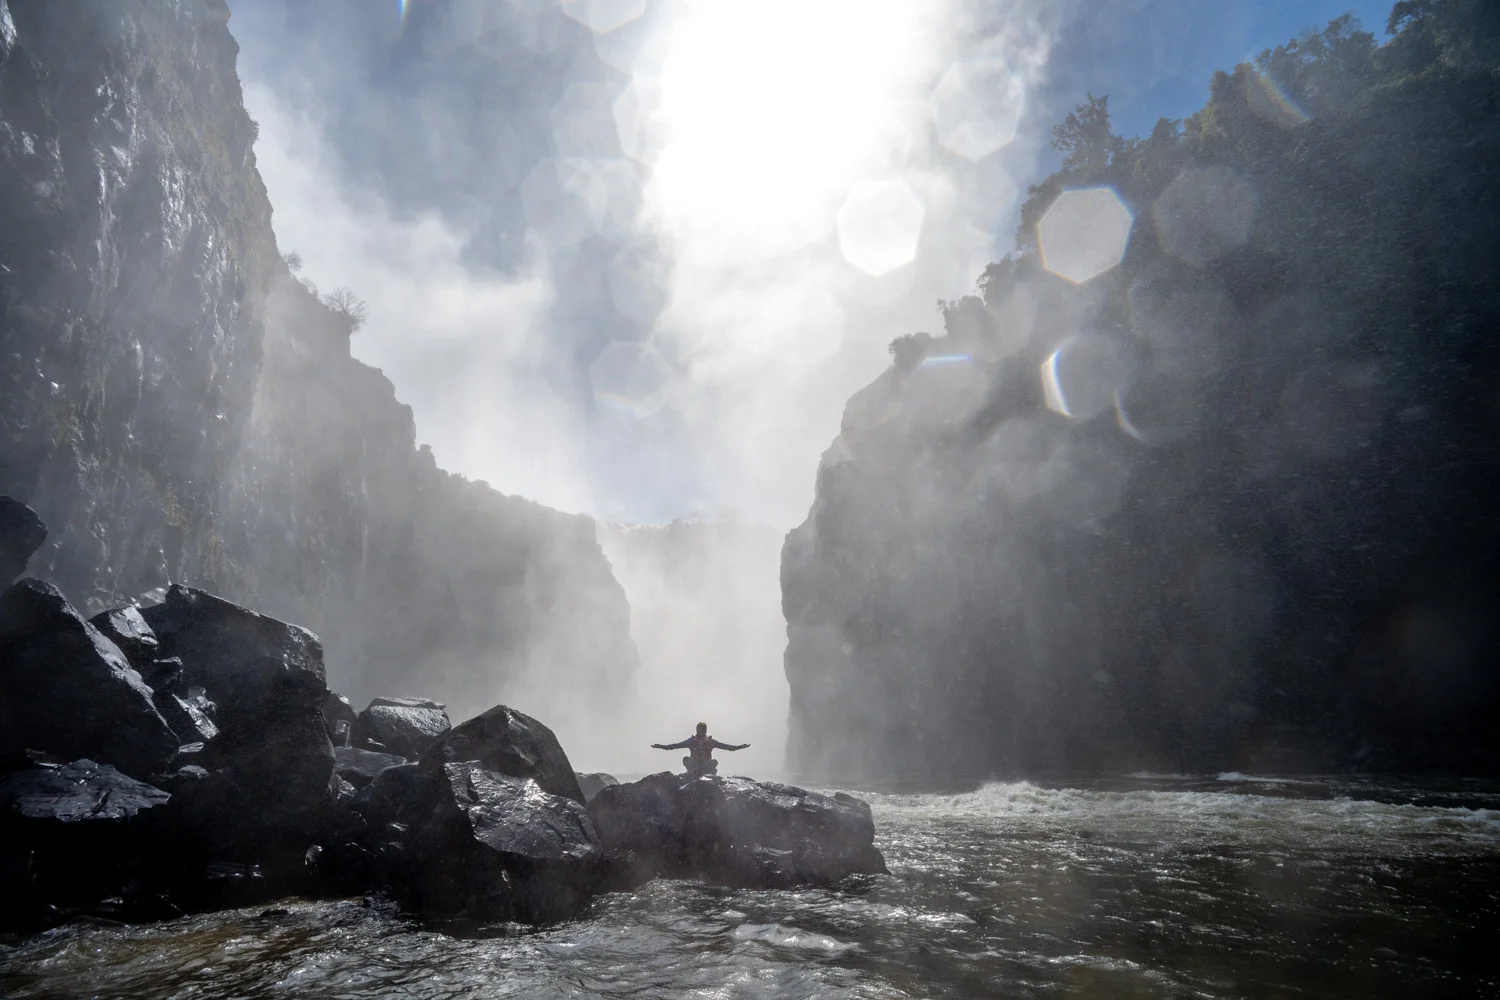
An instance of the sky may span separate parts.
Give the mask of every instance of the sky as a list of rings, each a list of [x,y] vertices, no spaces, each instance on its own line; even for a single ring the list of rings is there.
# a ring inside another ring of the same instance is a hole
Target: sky
[[[730,512],[784,529],[806,516],[819,457],[837,433],[844,401],[887,366],[886,345],[898,334],[942,327],[935,303],[969,294],[984,264],[1011,249],[1019,198],[1057,164],[1049,128],[1088,93],[1109,95],[1120,134],[1146,134],[1159,116],[1182,118],[1206,101],[1210,76],[1348,10],[1381,34],[1389,4],[1278,0],[554,0],[239,0],[232,13],[248,107],[261,126],[256,156],[272,200],[279,245],[303,258],[302,276],[324,291],[349,286],[371,306],[353,352],[390,375],[441,465],[502,490],[611,521],[649,523]]]

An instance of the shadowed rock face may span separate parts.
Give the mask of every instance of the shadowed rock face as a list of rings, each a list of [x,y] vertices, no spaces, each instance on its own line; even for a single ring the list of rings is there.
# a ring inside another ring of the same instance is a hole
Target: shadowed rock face
[[[709,778],[686,780],[667,771],[630,783],[604,787],[591,800],[588,808],[603,840],[611,850],[635,852],[639,878],[655,876],[702,878],[718,884],[756,888],[782,888],[807,884],[831,884],[852,875],[885,873],[885,861],[873,844],[874,826],[868,804],[843,793],[827,796],[796,787],[741,778]]]
[[[0,386],[0,492],[30,504],[53,528],[31,566],[92,615],[179,580],[311,628],[325,641],[332,678],[360,702],[413,681],[464,716],[496,703],[531,663],[589,681],[572,687],[605,711],[620,695],[636,665],[627,605],[594,538],[594,524],[444,473],[418,444],[412,415],[383,374],[350,357],[350,326],[293,277],[278,254],[235,67],[237,49],[220,6],[193,0],[126,0],[106,5],[0,4],[6,29],[0,45]],[[0,573],[17,559],[0,543]]]
[[[408,758],[416,758],[434,741],[451,728],[450,721],[443,705],[420,698],[376,698],[358,717],[355,733],[356,741],[371,740],[384,746],[389,753]]]
[[[790,768],[803,772],[984,776],[1065,771],[1434,771],[1494,775],[1500,766],[1500,634],[1492,609],[1500,605],[1500,459],[1495,413],[1500,286],[1493,248],[1500,217],[1488,172],[1497,155],[1494,79],[1488,70],[1470,79],[1436,73],[1425,79],[1395,79],[1291,132],[1259,124],[1229,76],[1214,81],[1213,132],[1176,137],[1171,126],[1106,170],[1049,178],[1050,192],[1111,184],[1136,210],[1133,234],[1120,265],[1080,286],[1049,272],[1036,253],[991,265],[983,294],[950,306],[943,338],[898,340],[895,365],[848,401],[840,434],[821,461],[810,516],[788,536],[781,563],[791,701]],[[1182,244],[1183,203],[1178,176],[1242,215],[1231,249],[1211,246],[1215,218],[1188,218],[1203,239]]]
[[[54,587],[41,581],[28,579],[13,585],[0,596],[0,735],[0,752],[11,758],[28,748],[41,749],[67,757],[88,757],[143,777],[161,770],[176,752],[180,740],[152,702],[153,693],[118,648],[74,610]]]
[[[583,804],[584,796],[575,773],[555,735],[548,727],[527,715],[501,705],[461,724],[442,736],[423,753],[421,763],[432,769],[452,763],[471,762],[496,773],[524,779],[533,779],[543,791]]]
[[[9,497],[0,496],[0,585],[7,585],[24,572],[28,560],[45,539],[47,530],[41,520],[31,508]]]

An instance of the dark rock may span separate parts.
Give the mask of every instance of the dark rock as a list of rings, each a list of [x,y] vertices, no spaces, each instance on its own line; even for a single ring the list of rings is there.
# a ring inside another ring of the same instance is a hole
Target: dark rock
[[[141,613],[160,641],[162,656],[181,658],[187,683],[203,686],[221,708],[219,723],[227,735],[238,737],[258,726],[268,715],[278,714],[288,707],[320,709],[327,695],[321,643],[311,631],[249,610],[199,590],[173,584],[164,602]]]
[[[114,768],[86,759],[63,765],[31,768],[0,776],[0,883],[5,888],[5,904],[0,909],[0,924],[21,929],[45,925],[71,913],[92,911],[104,900],[117,900],[116,907],[123,910],[148,869],[153,846],[151,817],[169,805],[169,793],[126,776]]]
[[[322,706],[323,717],[331,739],[335,747],[351,747],[358,715],[346,697],[331,690]]]
[[[54,587],[38,580],[23,580],[0,594],[0,662],[7,664],[0,676],[0,748],[8,758],[29,747],[69,758],[88,757],[141,777],[161,771],[182,742],[153,704],[153,693],[115,645],[79,615]]]
[[[158,685],[151,675],[151,666],[158,656],[159,642],[137,607],[129,606],[103,612],[90,619],[90,623],[120,648],[131,664],[154,687]]]
[[[157,691],[153,702],[181,740],[190,743],[206,744],[218,735],[218,729],[210,715],[201,706],[205,699],[188,697],[165,691]]]
[[[8,496],[0,496],[0,585],[7,585],[24,573],[29,558],[41,545],[47,534],[46,527],[38,515],[28,506]]]
[[[219,732],[211,745],[211,759],[249,799],[232,807],[220,820],[241,824],[249,820],[301,827],[306,813],[329,807],[334,797],[334,759],[321,708],[327,698],[321,643],[311,631],[251,611],[201,591],[176,585],[169,589],[164,603],[141,612],[160,642],[162,654],[182,660],[184,684],[202,688],[217,707],[212,719]]]
[[[134,817],[141,811],[163,805],[171,799],[169,793],[129,777],[110,766],[83,759],[58,767],[30,768],[0,777],[0,809],[9,817],[66,824],[83,822],[102,823]]]
[[[409,906],[429,916],[544,922],[575,915],[593,894],[621,882],[622,862],[608,854],[586,810],[573,799],[544,792],[534,780],[501,775],[472,763],[456,763],[435,770],[420,767],[403,776],[406,793],[415,793],[399,812],[407,821],[386,822],[381,833],[401,838],[394,849],[387,843],[398,893]]]
[[[416,758],[439,737],[450,730],[451,724],[443,704],[416,698],[376,698],[358,717],[354,732],[356,746],[368,741],[383,745],[390,753],[412,759]]]
[[[180,657],[170,657],[166,658],[155,658],[137,668],[143,679],[155,691],[169,690],[174,691],[184,691],[189,687],[183,683],[184,667]],[[199,686],[198,691],[204,690]]]
[[[829,885],[851,875],[887,872],[882,855],[873,845],[874,828],[868,804],[842,793],[828,796],[787,785],[757,782],[746,778],[707,778],[688,780],[664,771],[633,783],[605,787],[593,799],[588,807],[602,839],[611,850],[636,853],[640,875],[702,878],[719,884],[753,888],[778,888],[806,884]]]
[[[334,751],[336,771],[340,778],[348,782],[357,789],[367,786],[386,768],[403,764],[407,761],[400,756],[364,750],[359,748],[335,746]]]
[[[599,791],[606,787],[618,785],[619,781],[614,776],[601,772],[583,773],[578,771],[575,775],[578,781],[586,803],[592,801]]]
[[[584,803],[584,797],[576,776],[554,733],[539,721],[501,704],[450,730],[430,746],[420,757],[424,766],[437,767],[451,763],[472,762],[499,774],[533,779],[543,791]]]

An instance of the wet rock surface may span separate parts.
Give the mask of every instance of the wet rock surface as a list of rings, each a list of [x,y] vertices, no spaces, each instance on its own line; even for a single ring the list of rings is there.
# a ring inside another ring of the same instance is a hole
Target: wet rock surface
[[[42,544],[46,537],[46,528],[40,517],[28,506],[10,497],[0,495],[0,585],[6,585],[24,573],[29,558]]]
[[[357,718],[353,733],[356,747],[371,742],[380,744],[387,752],[408,758],[415,758],[452,727],[444,705],[421,698],[375,698]]]
[[[867,803],[843,793],[829,796],[788,785],[755,781],[743,777],[689,779],[664,771],[636,782],[603,788],[587,807],[606,845],[612,850],[635,853],[636,875],[699,878],[719,884],[750,888],[783,888],[807,884],[828,885],[853,875],[886,873],[883,857],[873,844],[874,826]]]
[[[141,777],[161,770],[177,751],[180,740],[154,705],[152,692],[118,648],[74,610],[53,585],[28,578],[0,593],[0,661],[6,666],[0,673],[0,753],[12,757],[27,749],[43,749],[67,758],[87,757]]]
[[[552,730],[529,716],[501,704],[459,725],[433,743],[421,756],[422,764],[436,768],[449,763],[473,762],[496,773],[535,780],[542,791],[584,803],[584,795],[566,755]]]

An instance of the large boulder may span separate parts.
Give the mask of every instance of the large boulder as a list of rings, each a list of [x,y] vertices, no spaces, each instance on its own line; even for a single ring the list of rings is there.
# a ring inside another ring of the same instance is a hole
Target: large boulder
[[[148,814],[161,812],[171,797],[167,792],[124,775],[111,766],[84,759],[61,765],[37,766],[0,776],[0,890],[7,901],[0,909],[0,924],[24,929],[51,922],[75,912],[97,910],[101,901],[111,900],[118,909],[127,896],[140,895],[138,887],[149,872],[153,833]]]
[[[544,792],[535,780],[499,774],[467,761],[437,767],[408,766],[385,769],[364,795],[373,851],[381,853],[393,887],[408,906],[429,917],[545,922],[575,915],[593,894],[618,885],[623,864],[608,853],[586,810],[573,799]]]
[[[332,745],[320,710],[328,697],[319,639],[308,630],[251,611],[201,591],[173,585],[162,604],[141,611],[160,644],[157,665],[165,672],[173,660],[171,690],[185,714],[196,710],[218,730],[192,762],[204,768],[202,780],[186,782],[177,792],[177,824],[171,832],[185,869],[193,872],[190,889],[194,907],[241,896],[226,887],[261,885],[268,891],[299,891],[303,854],[322,838],[341,829],[342,814],[336,808],[340,791]],[[244,877],[210,880],[203,872],[239,871]]]
[[[181,683],[188,689],[201,687],[217,709],[213,719],[219,731],[209,762],[230,771],[234,784],[281,815],[328,805],[335,793],[333,749],[320,710],[328,696],[320,640],[307,629],[264,616],[199,590],[173,585],[162,604],[142,610],[143,617],[158,639],[161,657],[181,660]]]
[[[874,825],[867,803],[841,792],[830,796],[787,785],[736,778],[686,779],[665,771],[632,783],[603,787],[587,807],[605,844],[613,851],[635,853],[641,876],[660,874],[672,877],[701,878],[714,883],[747,888],[782,888],[806,884],[828,885],[852,875],[886,873],[884,859],[874,844]]]
[[[387,752],[411,759],[417,758],[439,737],[450,730],[451,724],[444,705],[424,699],[377,697],[358,717],[354,731],[355,746],[361,745],[369,741],[380,744]]]
[[[88,757],[142,778],[163,770],[177,751],[181,739],[153,704],[153,692],[115,644],[82,617],[51,584],[28,578],[11,586],[0,597],[0,727],[0,754],[12,758],[27,748],[41,750],[66,759]]]
[[[161,657],[180,657],[188,684],[202,686],[220,707],[220,725],[232,738],[259,725],[267,716],[281,714],[290,708],[320,709],[328,694],[321,641],[310,630],[259,614],[202,591],[173,584],[162,604],[144,609],[141,614],[159,641]]]
[[[593,772],[587,773],[579,772],[575,774],[579,782],[586,803],[591,801],[603,788],[620,784],[618,779],[609,774],[601,772]]]
[[[518,778],[531,778],[544,792],[565,797],[582,804],[584,797],[570,762],[553,732],[537,720],[501,704],[455,727],[439,738],[422,753],[421,762],[432,769],[451,763],[473,762],[490,771]]]
[[[30,556],[41,546],[47,534],[46,527],[38,515],[28,506],[8,496],[0,496],[0,586],[6,586],[23,574]]]

